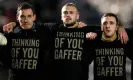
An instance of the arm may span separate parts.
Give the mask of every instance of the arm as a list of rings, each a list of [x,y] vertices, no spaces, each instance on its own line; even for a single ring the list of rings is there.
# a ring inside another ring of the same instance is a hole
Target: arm
[[[18,26],[20,24],[17,22],[11,22],[7,24],[2,27],[4,32],[8,32],[8,33],[12,32],[14,28]],[[44,27],[47,28],[51,29],[53,26],[58,25],[55,23],[49,23],[39,22],[35,22],[37,23],[35,24],[43,29]],[[1,29],[0,28],[0,30],[1,30]]]
[[[97,37],[100,32],[101,34],[101,30],[98,28],[94,28],[92,31],[87,33],[86,35],[86,39],[91,40],[95,40]],[[94,27],[95,27],[95,26],[94,25]]]
[[[81,28],[87,26],[87,24],[81,21],[79,22],[78,23],[78,28]]]
[[[122,44],[126,44],[129,39],[128,35],[125,29],[121,27],[118,29],[118,36],[119,38],[117,39],[120,39]],[[97,36],[97,34],[93,32],[89,32],[88,34],[87,32],[87,39],[94,40]],[[99,29],[96,25],[96,27],[94,26],[92,27],[90,27],[94,30],[92,31],[97,31],[95,32],[100,31],[100,27]],[[95,28],[93,28],[93,27],[94,27]]]
[[[8,32],[8,33],[12,32],[15,27],[17,26],[17,22],[11,22],[3,26],[3,30],[4,32]]]

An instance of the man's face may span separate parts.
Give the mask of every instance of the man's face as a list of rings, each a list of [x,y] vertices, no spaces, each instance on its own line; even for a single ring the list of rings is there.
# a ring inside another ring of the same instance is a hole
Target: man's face
[[[117,23],[115,17],[111,16],[106,16],[108,17],[103,17],[101,21],[101,26],[102,30],[104,33],[106,37],[112,37],[116,31],[118,26],[117,27]]]
[[[64,6],[62,9],[62,20],[64,24],[71,24],[76,22],[79,18],[79,14],[77,10],[74,6]]]
[[[32,28],[33,24],[34,20],[35,22],[36,17],[35,13],[34,15],[32,9],[23,9],[19,11],[17,17],[18,22],[19,20],[20,25],[23,29],[27,29]]]

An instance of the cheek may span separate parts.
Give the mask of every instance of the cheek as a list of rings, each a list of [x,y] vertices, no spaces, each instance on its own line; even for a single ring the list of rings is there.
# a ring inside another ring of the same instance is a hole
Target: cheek
[[[103,32],[104,31],[106,30],[106,27],[103,27],[101,28]]]
[[[101,31],[103,31],[103,27],[101,25]]]
[[[77,15],[76,17],[77,21],[79,19],[79,15]]]
[[[23,19],[19,17],[18,20],[19,22],[23,22],[24,20]]]
[[[20,23],[20,19],[21,20],[19,16],[17,19]]]
[[[111,29],[113,34],[114,33],[116,32],[116,28],[113,28]]]
[[[22,19],[18,19],[18,20],[21,24],[23,21]]]
[[[20,23],[24,23],[24,20],[22,19],[20,19]]]
[[[65,17],[63,14],[61,17],[62,20],[66,18]]]
[[[77,20],[77,16],[73,15],[72,17],[71,15],[71,19],[74,21]]]
[[[112,30],[117,31],[117,27],[113,27],[115,28]]]

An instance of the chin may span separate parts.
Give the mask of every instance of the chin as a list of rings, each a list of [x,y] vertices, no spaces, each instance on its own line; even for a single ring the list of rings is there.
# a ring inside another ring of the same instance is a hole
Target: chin
[[[28,29],[32,27],[30,26],[24,26],[23,25],[24,29]]]
[[[68,22],[63,22],[64,24],[68,24]]]
[[[106,37],[111,37],[113,35],[109,34],[105,34]]]
[[[107,37],[112,37],[114,35],[107,35]]]
[[[65,23],[70,24],[73,22],[68,21]]]

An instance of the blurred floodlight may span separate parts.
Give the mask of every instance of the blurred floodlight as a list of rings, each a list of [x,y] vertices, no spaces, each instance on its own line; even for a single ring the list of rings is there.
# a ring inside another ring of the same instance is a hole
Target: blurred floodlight
[[[119,12],[119,6],[116,4],[112,4],[110,7],[110,11],[113,13],[118,14]]]

